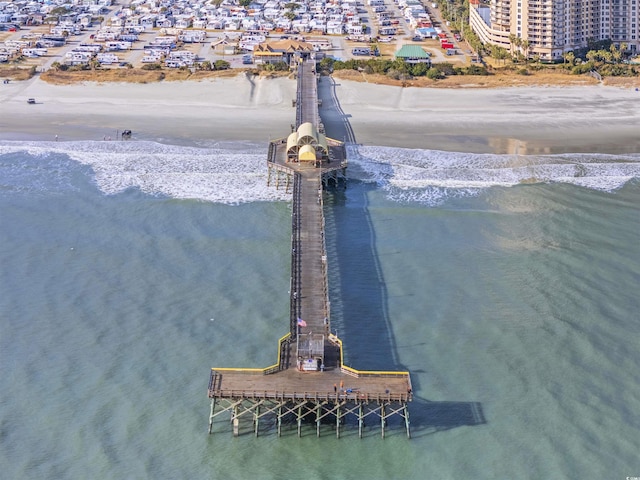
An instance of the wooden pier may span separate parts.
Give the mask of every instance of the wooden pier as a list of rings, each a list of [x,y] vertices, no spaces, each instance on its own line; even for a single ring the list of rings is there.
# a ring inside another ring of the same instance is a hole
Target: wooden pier
[[[278,435],[282,434],[282,424],[286,422],[296,424],[298,436],[303,435],[303,424],[314,424],[317,436],[321,434],[321,425],[331,424],[338,438],[346,419],[354,419],[358,425],[358,433],[362,438],[364,426],[380,425],[381,435],[385,436],[387,421],[392,417],[400,417],[410,438],[408,403],[412,400],[412,388],[409,372],[355,370],[343,363],[343,343],[331,330],[331,316],[328,289],[323,202],[323,186],[344,182],[347,160],[343,143],[325,136],[318,109],[317,78],[314,61],[300,58],[297,64],[296,122],[290,134],[269,144],[267,164],[269,184],[291,190],[293,196],[292,213],[290,309],[289,332],[281,338],[277,347],[277,362],[269,367],[251,369],[229,368],[211,368],[208,393],[211,403],[209,433],[213,432],[215,419],[228,411],[235,436],[248,429],[257,436],[261,431],[260,423],[276,426]]]

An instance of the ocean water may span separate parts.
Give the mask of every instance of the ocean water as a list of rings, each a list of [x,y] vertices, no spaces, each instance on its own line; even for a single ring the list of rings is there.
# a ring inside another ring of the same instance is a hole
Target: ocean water
[[[287,331],[290,218],[289,196],[266,185],[265,144],[217,143],[187,146],[134,142],[1,142],[0,149],[0,468],[2,479],[256,478],[353,479],[529,479],[533,478],[612,479],[639,476],[640,334],[640,155],[573,154],[534,156],[472,154],[351,145],[348,188],[325,194],[333,327],[345,341],[347,362],[358,369],[410,369],[416,398],[410,406],[413,439],[408,440],[399,424],[382,441],[379,427],[369,426],[360,441],[356,425],[347,425],[339,441],[328,425],[319,440],[311,428],[299,440],[295,428],[286,426],[280,439],[267,427],[256,440],[250,433],[234,439],[228,424],[217,422],[214,435],[207,435],[209,403],[206,394],[210,366],[262,367],[274,362],[277,339]]]

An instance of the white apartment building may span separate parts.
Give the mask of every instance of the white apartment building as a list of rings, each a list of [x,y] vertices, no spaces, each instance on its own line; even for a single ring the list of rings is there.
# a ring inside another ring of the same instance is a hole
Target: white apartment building
[[[631,52],[640,51],[639,14],[639,0],[491,0],[489,4],[482,4],[477,0],[470,0],[470,26],[484,43],[498,45],[509,50],[513,50],[510,39],[511,34],[528,42],[528,56],[537,55],[546,60],[560,60],[564,53],[580,48],[586,47],[589,39],[600,40],[611,39],[616,46],[625,43]]]

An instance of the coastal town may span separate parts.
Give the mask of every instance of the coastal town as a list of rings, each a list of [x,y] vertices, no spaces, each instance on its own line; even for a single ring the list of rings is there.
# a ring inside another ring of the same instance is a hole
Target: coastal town
[[[108,68],[229,68],[286,62],[294,51],[314,52],[317,59],[328,57],[339,60],[383,56],[403,59],[410,63],[441,61],[468,63],[474,59],[459,33],[441,18],[437,3],[424,3],[419,0],[306,0],[298,2],[281,2],[273,0],[194,0],[134,1],[86,0],[39,2],[21,0],[0,3],[0,63],[12,63],[45,71],[55,64],[68,67],[92,65]]]

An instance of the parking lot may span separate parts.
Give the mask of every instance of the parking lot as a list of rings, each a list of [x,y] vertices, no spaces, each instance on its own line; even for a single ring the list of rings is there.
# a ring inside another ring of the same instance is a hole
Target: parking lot
[[[418,44],[432,55],[432,61],[468,64],[471,56],[468,47],[455,40],[453,36],[441,19],[439,11],[428,4],[427,9],[435,25],[442,29],[455,44],[455,55],[446,55],[438,41],[429,38],[418,41],[414,36],[412,29],[398,4],[392,0],[377,0],[374,7],[369,0],[357,3],[357,11],[365,30],[362,35],[338,35],[304,36],[305,40],[316,39],[330,42],[334,48],[323,53],[344,60],[354,58],[367,58],[375,56],[390,58],[404,44]],[[232,45],[238,42],[244,32],[237,31],[205,31],[201,41],[190,43],[181,43],[180,49],[197,62],[209,62],[213,64],[219,60],[224,60],[230,64],[231,68],[245,68],[251,65],[246,56],[249,52],[239,52],[231,54],[223,49],[224,45]],[[34,66],[40,71],[48,69],[55,62],[64,62],[66,54],[84,44],[96,43],[94,39],[102,26],[107,25],[115,10],[105,17],[103,24],[94,24],[78,35],[69,36],[64,46],[48,48],[45,55],[26,58],[21,65]],[[110,61],[102,66],[114,68],[127,66],[142,67],[148,60],[148,50],[144,48],[159,38],[168,36],[160,28],[141,32],[137,41],[133,42],[130,48],[110,51]],[[18,40],[47,33],[49,26],[39,26],[0,34],[0,41],[9,40]],[[278,39],[283,35],[271,33],[267,39]],[[181,65],[177,61],[175,66]]]

